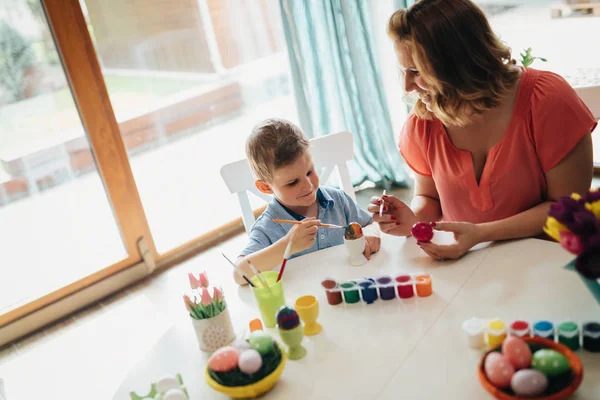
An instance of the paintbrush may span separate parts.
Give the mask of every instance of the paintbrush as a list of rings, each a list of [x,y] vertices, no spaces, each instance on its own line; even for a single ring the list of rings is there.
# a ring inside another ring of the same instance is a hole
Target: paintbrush
[[[278,275],[276,283],[277,282],[279,282],[282,277],[287,261],[290,256],[291,249],[291,245],[292,241],[290,239],[289,241],[284,252],[283,259],[280,271]]]
[[[264,279],[256,268],[251,262],[248,258],[247,260],[248,264],[253,273],[257,276],[264,288],[265,288],[272,294],[270,287],[269,287]]]
[[[384,203],[383,198],[382,198],[381,203],[379,210],[379,216],[382,217],[383,213]],[[386,195],[386,191],[384,188],[383,192],[382,197],[384,196]]]
[[[277,223],[281,223],[292,224],[297,225],[302,223],[302,221],[287,220],[279,219],[273,219],[272,221]],[[316,226],[319,226],[327,228],[339,228],[346,229],[346,227],[341,226],[333,224],[328,224],[320,223]]]
[[[224,253],[222,253],[223,257],[231,264],[234,269],[250,286],[255,287],[255,286],[242,272],[237,266],[237,265],[232,262]]]

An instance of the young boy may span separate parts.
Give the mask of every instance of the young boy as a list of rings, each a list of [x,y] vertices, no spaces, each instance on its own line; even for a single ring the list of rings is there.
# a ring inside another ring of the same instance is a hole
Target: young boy
[[[252,276],[247,259],[260,271],[271,270],[281,263],[287,245],[291,240],[291,255],[297,256],[342,244],[345,230],[341,228],[327,228],[317,226],[320,222],[346,226],[355,221],[363,227],[373,222],[371,215],[364,210],[342,190],[333,188],[319,188],[319,177],[316,172],[309,150],[309,142],[300,129],[292,123],[282,119],[268,119],[256,125],[246,143],[246,153],[256,179],[255,185],[261,192],[274,195],[273,199],[252,227],[249,243],[241,253],[236,263],[247,276]],[[366,243],[364,253],[367,259],[380,249],[380,237],[366,236]],[[297,225],[273,222],[273,219],[281,219],[302,221]],[[247,283],[238,274],[234,274],[236,282],[242,285]]]

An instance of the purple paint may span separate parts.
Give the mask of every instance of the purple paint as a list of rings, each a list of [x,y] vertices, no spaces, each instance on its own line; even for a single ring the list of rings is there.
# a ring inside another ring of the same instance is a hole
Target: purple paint
[[[390,300],[396,297],[394,285],[391,285],[392,278],[388,276],[383,276],[376,280],[377,284],[385,287],[379,287],[380,297],[383,300]],[[385,286],[389,284],[390,286]]]

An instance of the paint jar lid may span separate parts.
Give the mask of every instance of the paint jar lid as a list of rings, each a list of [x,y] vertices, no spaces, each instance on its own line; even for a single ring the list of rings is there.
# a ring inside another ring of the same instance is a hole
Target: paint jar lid
[[[499,319],[493,319],[488,322],[487,326],[489,331],[493,333],[501,334],[501,333],[505,332],[506,328],[505,323]]]
[[[521,320],[517,320],[513,322],[510,327],[514,330],[520,331],[522,330],[526,330],[529,328],[529,324],[525,321]]]
[[[481,319],[474,317],[471,318],[466,320],[465,320],[462,325],[463,330],[468,334],[472,336],[477,335],[483,332],[484,328],[484,321]]]
[[[583,335],[588,337],[595,338],[600,338],[600,323],[593,321],[588,321],[590,322],[585,322],[582,326]]]
[[[340,287],[344,289],[350,289],[355,287],[356,285],[356,283],[351,281],[349,281],[341,284]]]
[[[539,321],[534,324],[534,329],[537,331],[548,331],[553,330],[553,326],[552,322],[543,320],[541,321]]]
[[[569,337],[574,337],[578,335],[579,333],[579,328],[577,324],[571,321],[565,321],[558,325],[558,331],[559,335],[565,336],[571,338]]]

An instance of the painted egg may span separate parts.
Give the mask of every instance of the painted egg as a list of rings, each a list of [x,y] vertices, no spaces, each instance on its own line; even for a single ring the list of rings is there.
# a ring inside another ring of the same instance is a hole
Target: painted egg
[[[241,351],[247,350],[251,348],[250,344],[245,340],[240,339],[236,339],[232,344],[232,347],[234,347]]]
[[[515,370],[519,370],[524,368],[528,368],[531,364],[531,360],[532,354],[530,349],[526,342],[520,338],[513,336],[508,336],[504,341],[502,345],[502,351],[503,355],[507,358],[515,369]]]
[[[165,400],[188,400],[187,396],[185,394],[181,389],[177,388],[175,389],[171,389],[166,393],[162,399]]]
[[[533,368],[541,372],[551,378],[562,374],[570,370],[569,362],[562,354],[554,350],[546,349],[542,349],[535,352],[533,355],[531,364]]]
[[[345,239],[350,240],[360,239],[363,235],[362,229],[360,225],[356,222],[351,222],[348,226],[345,231]]]
[[[166,393],[169,389],[178,388],[180,387],[179,383],[174,375],[167,375],[161,378],[156,382],[156,386],[157,390],[161,393]]]
[[[216,372],[227,372],[232,370],[237,367],[240,351],[236,348],[231,346],[227,346],[219,349],[214,352],[210,357],[208,361],[208,367],[212,370]]]
[[[300,320],[298,315],[296,311],[291,308],[286,306],[282,306],[279,310],[276,317],[277,321],[278,328],[284,330],[290,330],[296,328],[300,324]]]
[[[412,235],[419,241],[424,242],[428,242],[432,239],[434,234],[433,231],[432,224],[425,222],[419,222],[414,224],[411,230]]]
[[[488,378],[493,385],[499,388],[506,388],[510,386],[511,380],[514,373],[514,368],[507,358],[498,352],[491,352],[486,358],[484,364],[484,370]]]
[[[250,334],[248,341],[252,348],[258,351],[261,355],[265,355],[269,353],[273,348],[273,340],[270,335],[263,331],[255,331]]]
[[[247,374],[253,374],[257,372],[261,368],[262,364],[262,357],[257,351],[253,349],[243,351],[240,355],[239,362],[239,367],[241,371]]]
[[[548,385],[548,380],[544,374],[534,369],[523,369],[516,372],[511,379],[511,388],[518,396],[529,397],[534,397],[543,393],[546,389]]]

